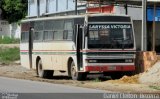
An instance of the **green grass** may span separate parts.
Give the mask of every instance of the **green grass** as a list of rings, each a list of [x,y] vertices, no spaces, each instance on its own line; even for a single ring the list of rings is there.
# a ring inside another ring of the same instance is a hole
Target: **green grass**
[[[15,48],[17,47],[13,48],[0,48],[0,63],[2,63],[6,64],[11,63],[15,61],[20,59],[20,55],[19,48]]]
[[[18,44],[20,41],[20,39],[11,38],[6,36],[2,39],[2,37],[0,37],[0,44]]]
[[[100,78],[97,78],[92,81],[94,82],[102,82]]]
[[[160,90],[160,86],[148,86],[153,89]]]

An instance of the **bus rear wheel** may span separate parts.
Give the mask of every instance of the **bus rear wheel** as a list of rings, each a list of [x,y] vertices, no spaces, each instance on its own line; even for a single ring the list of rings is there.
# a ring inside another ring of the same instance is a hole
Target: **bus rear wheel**
[[[73,61],[72,62],[70,67],[72,68],[70,68],[71,74],[72,79],[75,80],[85,80],[87,76],[87,74],[85,73],[80,73],[76,71],[76,67]]]
[[[43,61],[39,60],[37,68],[37,73],[39,77],[44,78],[49,78],[53,77],[53,75],[54,71],[52,70],[43,70],[43,67],[42,62]]]

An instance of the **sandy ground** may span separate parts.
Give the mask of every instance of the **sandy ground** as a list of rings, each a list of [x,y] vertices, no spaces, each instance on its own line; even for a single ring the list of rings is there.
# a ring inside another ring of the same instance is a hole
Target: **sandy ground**
[[[15,78],[20,79],[25,79],[30,80],[43,82],[47,82],[57,84],[63,84],[67,85],[83,87],[88,88],[100,89],[110,91],[117,92],[134,93],[160,93],[160,90],[153,89],[149,87],[151,85],[143,84],[139,84],[138,79],[139,79],[139,75],[134,76],[130,77],[125,76],[119,80],[112,80],[108,78],[102,79],[104,80],[89,79],[85,81],[75,81],[71,80],[71,78],[64,76],[54,76],[53,78],[49,79],[44,79],[37,77],[35,71],[33,70],[28,70],[24,68],[18,64],[14,64],[10,65],[0,65],[0,76]]]
[[[160,86],[160,61],[158,61],[154,66],[147,71],[145,72],[139,77],[139,81],[142,83],[147,84],[151,84],[149,85],[153,84],[151,85],[156,84]]]

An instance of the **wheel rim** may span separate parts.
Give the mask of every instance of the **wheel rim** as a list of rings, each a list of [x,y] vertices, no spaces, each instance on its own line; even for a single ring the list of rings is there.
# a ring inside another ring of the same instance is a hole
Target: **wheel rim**
[[[41,76],[42,72],[42,65],[41,60],[38,65],[38,75]]]
[[[77,73],[76,75],[76,69],[74,64],[72,64],[71,73],[72,77],[76,77]]]

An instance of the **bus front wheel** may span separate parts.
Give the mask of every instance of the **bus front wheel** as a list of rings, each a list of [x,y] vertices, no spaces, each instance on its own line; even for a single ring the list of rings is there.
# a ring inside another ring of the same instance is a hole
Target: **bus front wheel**
[[[70,70],[71,68],[71,76],[73,80],[85,80],[87,76],[87,74],[85,73],[80,73],[76,71],[76,67],[74,62],[72,61],[70,68],[71,66]]]
[[[44,78],[49,78],[53,77],[53,72],[55,71],[51,70],[43,70],[43,67],[42,62],[43,61],[39,60],[37,69],[37,73],[39,77]]]

